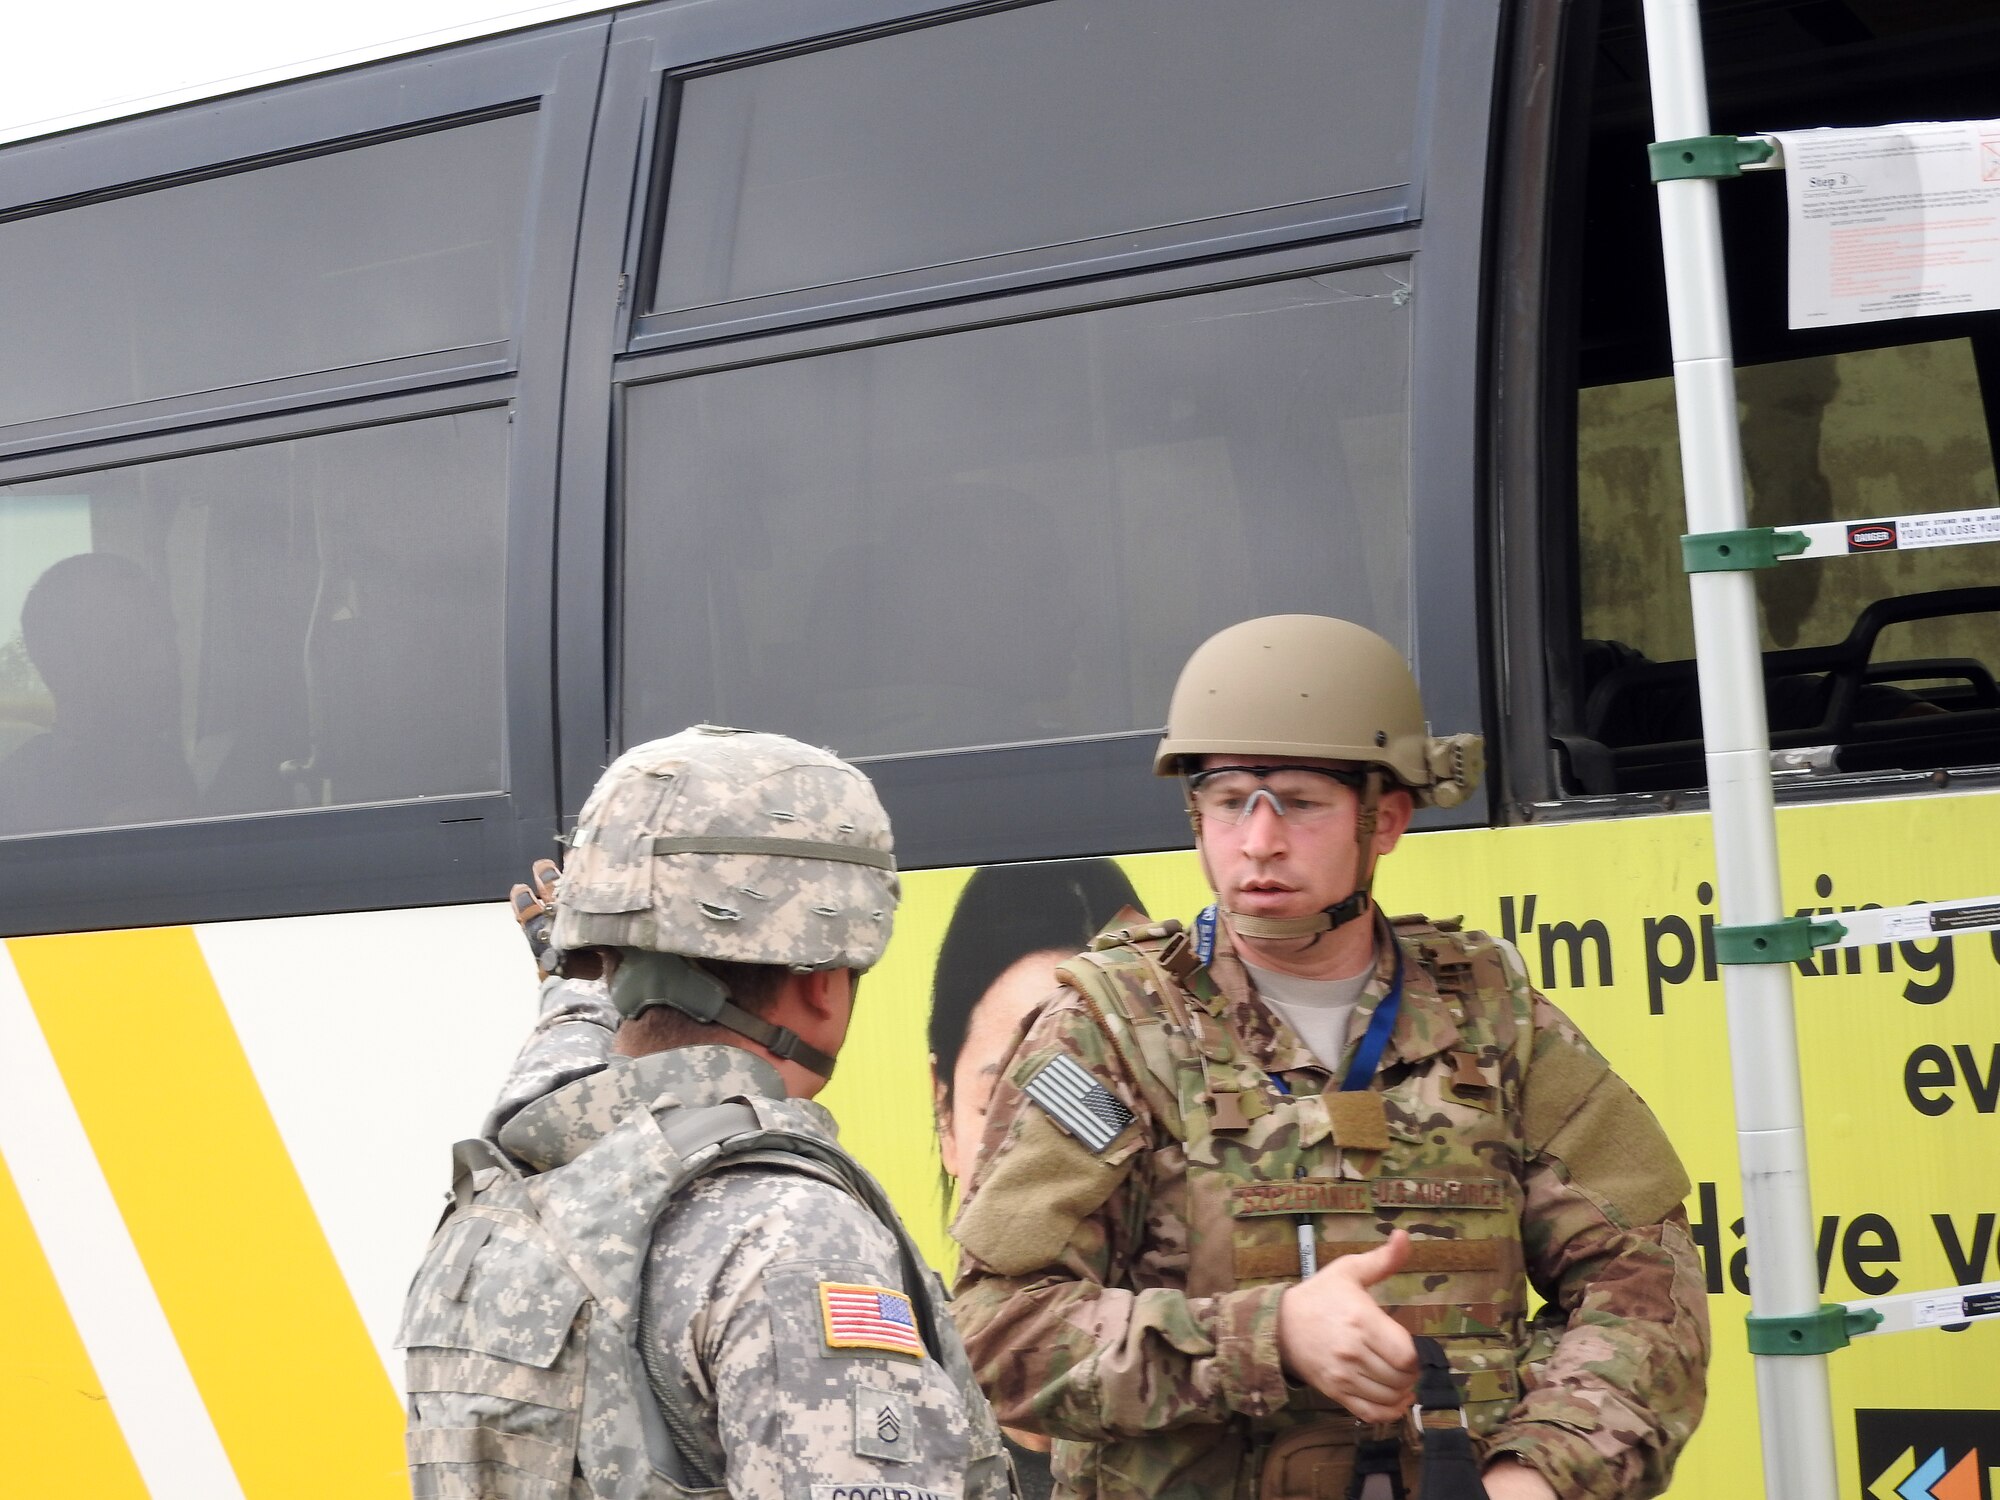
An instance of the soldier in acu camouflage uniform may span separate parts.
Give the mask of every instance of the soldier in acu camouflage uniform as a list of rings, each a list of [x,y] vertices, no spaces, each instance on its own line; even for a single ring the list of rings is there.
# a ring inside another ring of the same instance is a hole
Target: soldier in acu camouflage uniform
[[[832,1118],[810,1099],[833,1070],[860,974],[881,956],[898,896],[888,822],[866,778],[830,754],[775,736],[704,726],[630,750],[607,771],[582,812],[548,940],[604,979],[552,978],[543,1014],[480,1138],[457,1147],[454,1200],[409,1294],[400,1340],[407,1350],[410,1461],[416,1500],[661,1500],[691,1493],[790,1500],[1006,1500],[1012,1484],[998,1429],[974,1381],[942,1296],[875,1181],[837,1146]]]
[[[1284,615],[1232,627],[1198,650],[1178,682],[1155,770],[1183,778],[1204,867],[1218,898],[1190,930],[1133,917],[1057,972],[1063,987],[1028,1023],[994,1095],[972,1187],[953,1229],[964,1251],[954,1312],[1000,1421],[1052,1434],[1060,1491],[1074,1496],[1323,1500],[1413,1492],[1423,1469],[1410,1412],[1420,1334],[1442,1346],[1483,1473],[1462,1464],[1459,1491],[1502,1497],[1648,1497],[1661,1492],[1702,1409],[1708,1338],[1703,1282],[1681,1201],[1689,1182],[1653,1116],[1565,1016],[1532,989],[1510,947],[1446,921],[1381,917],[1368,898],[1375,861],[1393,849],[1419,801],[1450,805],[1466,797],[1481,767],[1478,738],[1431,739],[1408,667],[1381,637],[1337,619]],[[1530,1317],[1530,1285],[1548,1305]]]

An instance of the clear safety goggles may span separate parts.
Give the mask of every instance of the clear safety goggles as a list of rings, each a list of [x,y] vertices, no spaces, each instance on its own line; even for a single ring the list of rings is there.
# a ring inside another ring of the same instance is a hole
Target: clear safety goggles
[[[1358,792],[1366,783],[1366,773],[1356,770],[1285,765],[1253,767],[1229,767],[1191,772],[1187,778],[1192,809],[1202,818],[1235,825],[1247,820],[1257,805],[1267,802],[1273,812],[1293,825],[1308,825],[1332,818],[1343,806],[1342,789]]]

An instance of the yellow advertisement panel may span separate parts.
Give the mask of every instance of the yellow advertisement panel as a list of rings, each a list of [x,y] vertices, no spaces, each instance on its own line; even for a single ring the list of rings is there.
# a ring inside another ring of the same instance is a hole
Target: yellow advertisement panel
[[[1412,836],[1383,865],[1378,887],[1385,909],[1453,916],[1515,942],[1535,983],[1578,1022],[1665,1122],[1697,1186],[1687,1205],[1704,1260],[1717,1339],[1707,1417],[1677,1472],[1675,1495],[1762,1494],[1755,1394],[1742,1323],[1750,1306],[1732,1104],[1732,1071],[1761,1076],[1784,1060],[1731,1056],[1713,938],[1717,909],[1707,817],[1681,815]],[[2000,1280],[2000,938],[1981,934],[1820,954],[1793,969],[1820,1263],[1829,1301]],[[997,870],[912,873],[890,953],[866,982],[840,1076],[827,1092],[848,1144],[884,1179],[937,1265],[950,1267],[945,1182],[932,1116],[934,1035],[941,1039],[961,1105],[993,1062],[982,996],[1010,1018],[1046,980],[1055,949],[1072,947],[1126,887],[1150,915],[1188,920],[1210,899],[1195,856],[1178,852]],[[1868,1337],[1830,1357],[1844,1497],[1853,1500],[2000,1500],[2000,1319],[1960,1328]],[[1788,809],[1779,820],[1788,909],[1817,913],[2000,893],[2000,794],[1938,796]]]

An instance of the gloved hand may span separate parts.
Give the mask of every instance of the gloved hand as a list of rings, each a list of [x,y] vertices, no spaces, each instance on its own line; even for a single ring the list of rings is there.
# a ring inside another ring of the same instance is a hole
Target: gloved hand
[[[538,968],[544,976],[565,972],[564,954],[551,943],[554,919],[553,904],[560,869],[553,860],[540,859],[531,867],[529,884],[515,884],[509,891],[510,905],[535,958]]]

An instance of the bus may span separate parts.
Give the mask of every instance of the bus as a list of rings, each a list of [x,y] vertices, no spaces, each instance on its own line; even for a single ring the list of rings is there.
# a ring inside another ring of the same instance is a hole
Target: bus
[[[1491,771],[1474,801],[1429,813],[1383,874],[1383,902],[1497,932],[1651,1103],[1683,1151],[1717,1337],[1708,1411],[1673,1493],[1761,1495],[1735,1138],[1723,1017],[1667,337],[1637,0],[657,0],[474,37],[21,139],[0,148],[0,1392],[6,1493],[241,1500],[405,1497],[395,1319],[446,1187],[448,1145],[473,1132],[535,1010],[535,973],[504,901],[620,748],[701,720],[771,729],[830,746],[868,770],[893,815],[907,898],[827,1100],[941,1267],[950,1262],[934,1113],[988,996],[1124,902],[1186,920],[1207,898],[1174,787],[1147,774],[1173,674],[1208,633],[1261,613],[1331,612],[1379,630],[1413,660],[1436,732],[1483,731]],[[2000,583],[1980,549],[1881,552],[1759,583],[1788,900],[1818,913],[1990,892],[2000,832]],[[1800,961],[1795,977],[1822,1271],[1832,1301],[1999,1277],[2000,944],[1983,935],[1892,943]],[[1765,525],[1994,506],[2000,315],[1958,313],[1803,332],[1785,327],[1783,179],[1730,184],[1724,216],[1752,521]],[[1972,0],[1705,0],[1717,130],[2000,117],[2000,9]],[[1832,1361],[1845,1500],[1991,1500],[2000,1466],[1999,1328],[1987,1322],[1863,1342]],[[993,939],[995,910],[1048,918],[1012,951]]]

